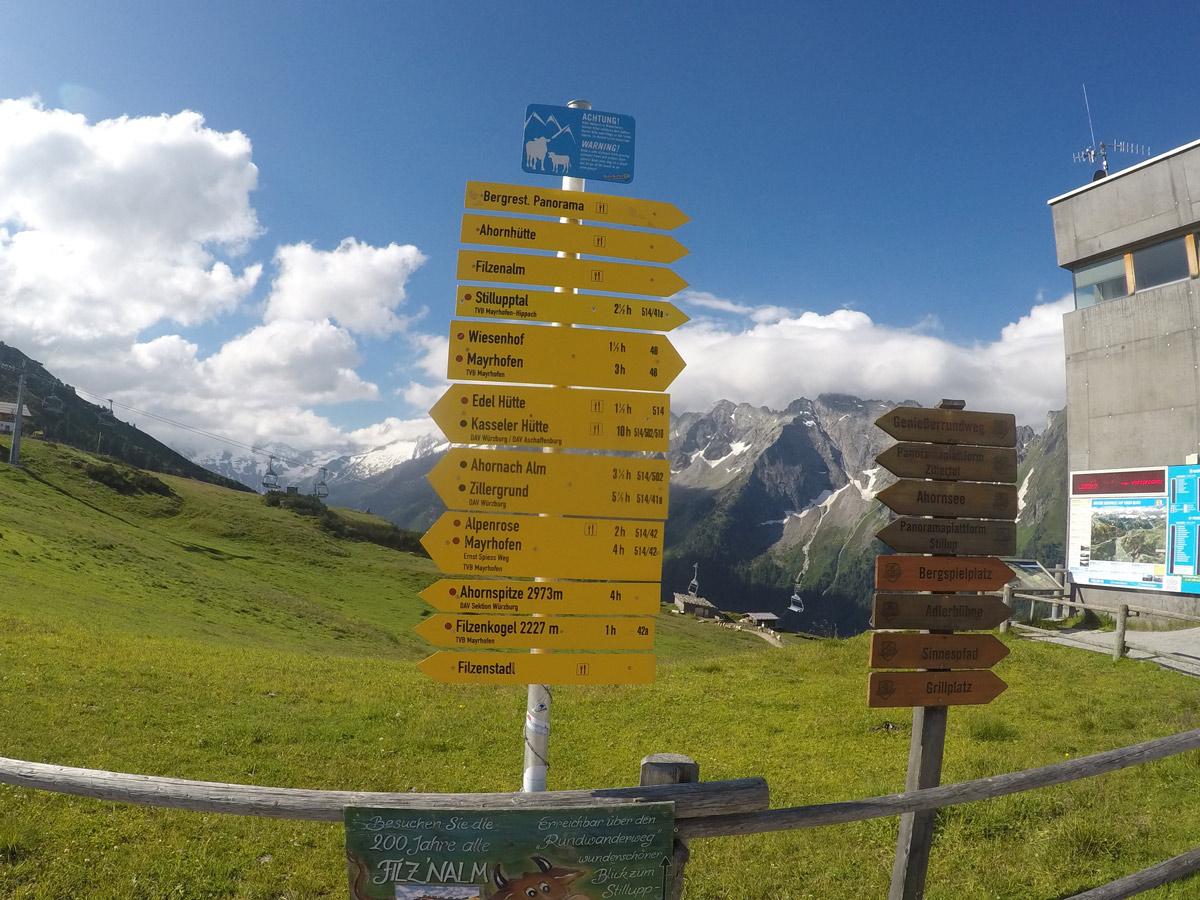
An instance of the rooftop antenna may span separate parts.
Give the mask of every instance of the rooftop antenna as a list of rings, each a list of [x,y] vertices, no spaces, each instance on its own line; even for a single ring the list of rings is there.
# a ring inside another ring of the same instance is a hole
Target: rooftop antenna
[[[1107,143],[1096,141],[1085,84],[1083,84],[1083,92],[1091,139],[1091,144],[1082,151],[1073,154],[1073,161],[1095,164],[1098,156],[1101,163],[1101,169],[1095,172],[1092,180],[1096,181],[1108,176],[1108,170],[1107,156],[1108,149],[1140,156],[1150,156],[1151,152],[1148,146],[1120,141],[1114,141]]]

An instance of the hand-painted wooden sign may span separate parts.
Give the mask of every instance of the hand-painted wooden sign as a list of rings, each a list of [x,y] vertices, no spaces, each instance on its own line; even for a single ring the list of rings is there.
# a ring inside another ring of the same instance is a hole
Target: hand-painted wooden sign
[[[580,614],[607,615],[653,615],[659,611],[660,591],[658,583],[616,582],[586,582],[564,581],[542,582],[507,580],[442,579],[422,591],[419,596],[437,610],[456,613],[498,613],[514,615],[543,614],[561,615]]]
[[[874,672],[869,675],[868,707],[903,707],[973,705],[989,703],[1007,688],[1007,684],[987,669],[967,671],[890,672]]]
[[[1014,555],[1016,548],[1016,525],[1012,522],[978,519],[932,518],[900,517],[876,533],[878,539],[899,553],[917,553],[983,555],[997,554],[1007,556]]]
[[[518,185],[468,181],[466,187],[465,204],[466,208],[578,219],[666,230],[672,230],[690,220],[677,207],[669,203],[623,196],[540,188]]]
[[[662,300],[559,292],[521,288],[462,285],[458,287],[454,315],[482,319],[504,319],[625,328],[662,332],[670,331],[689,321],[689,317],[668,301]]]
[[[655,655],[633,653],[605,654],[550,653],[546,654],[485,652],[474,653],[445,650],[435,653],[418,664],[418,669],[434,680],[445,683],[480,684],[561,684],[595,685],[602,684],[648,684],[654,681]]]
[[[898,441],[914,441],[944,444],[970,444],[995,447],[1014,447],[1016,442],[1015,415],[1006,413],[993,413],[947,409],[934,409],[902,406],[894,409],[877,419],[875,424]]]
[[[514,450],[509,451],[480,448],[451,448],[426,477],[449,509],[500,512],[666,519],[668,506],[669,464],[667,460],[609,457],[574,454],[551,454]]]
[[[876,461],[888,471],[899,477],[1009,483],[1016,482],[1017,468],[1016,450],[962,445],[901,442],[893,445],[876,456]]]
[[[358,900],[416,900],[421,897],[442,900],[508,900],[580,898],[634,898],[638,900],[662,900],[668,894],[674,823],[674,803],[617,804],[612,803],[587,807],[510,809],[434,809],[345,807],[344,814],[347,868],[351,898]]]
[[[447,377],[454,380],[551,384],[620,388],[645,391],[664,391],[685,366],[684,362],[665,335],[631,332],[574,328],[555,328],[544,325],[517,323],[480,323],[453,321],[450,330]]]
[[[1011,484],[958,483],[902,479],[878,492],[877,499],[898,514],[951,517],[965,516],[970,517],[1015,520],[1018,511],[1016,486]]]
[[[876,591],[991,591],[999,589],[1014,577],[1014,573],[1002,560],[992,557],[970,557],[881,555],[876,558],[875,577]]]
[[[869,664],[873,668],[918,669],[973,669],[990,668],[1009,654],[1009,648],[992,634],[928,634],[881,632],[871,635],[870,659]]]
[[[998,597],[981,594],[948,594],[876,593],[874,599],[872,625],[877,629],[914,629],[948,631],[988,630],[997,626],[1012,615],[1013,610]]]
[[[511,446],[539,446],[588,449],[667,451],[669,431],[669,396],[644,392],[469,384],[452,385],[431,410],[431,416],[451,442]]]

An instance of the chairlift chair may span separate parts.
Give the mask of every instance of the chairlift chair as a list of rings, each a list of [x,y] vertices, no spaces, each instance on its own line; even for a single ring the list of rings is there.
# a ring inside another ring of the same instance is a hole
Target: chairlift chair
[[[261,482],[262,487],[269,491],[278,489],[279,485],[278,475],[273,468],[274,457],[272,455],[269,460],[268,466],[262,477]]]
[[[794,586],[793,594],[790,599],[788,609],[793,612],[803,612],[805,608],[803,601],[799,593],[800,581],[798,576]]]
[[[97,425],[105,427],[110,427],[114,425],[115,421],[115,416],[113,410],[113,401],[110,399],[107,401],[109,405],[107,409],[102,407],[98,411],[97,416],[98,420]]]
[[[690,583],[688,589],[688,594],[693,597],[698,596],[699,585],[698,580],[698,563],[694,563],[693,566],[694,570],[693,574],[693,578]]]
[[[53,392],[42,399],[42,408],[43,412],[54,415],[58,415],[64,413],[64,406],[62,400]]]
[[[328,497],[329,490],[325,480],[327,473],[327,467],[320,467],[320,475],[319,479],[314,485],[314,496],[321,498]]]

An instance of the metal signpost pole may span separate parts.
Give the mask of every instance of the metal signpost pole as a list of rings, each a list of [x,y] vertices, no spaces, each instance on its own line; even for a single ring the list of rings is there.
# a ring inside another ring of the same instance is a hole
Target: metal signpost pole
[[[527,792],[538,792],[547,790],[548,750],[550,726],[550,710],[552,699],[548,684],[530,684],[528,688],[524,735],[525,747],[522,791]],[[586,191],[585,179],[563,175],[561,188],[566,191]],[[575,100],[568,103],[568,108],[591,109],[590,101]],[[558,251],[557,257],[579,259],[581,254]],[[582,224],[581,220],[560,218],[562,224]],[[567,292],[566,288],[556,287],[554,292]],[[533,649],[532,653],[547,652]],[[546,448],[545,452],[555,452],[550,448]]]
[[[22,413],[24,401],[25,385],[25,375],[23,371],[19,377],[16,398],[16,404],[14,414],[14,421],[10,454],[10,465],[17,467],[20,463],[20,443],[22,431]]]

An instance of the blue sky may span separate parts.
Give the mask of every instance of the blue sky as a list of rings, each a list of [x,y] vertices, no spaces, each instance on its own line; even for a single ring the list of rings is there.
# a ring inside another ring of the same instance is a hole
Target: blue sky
[[[724,399],[776,406],[830,389],[896,400],[963,396],[973,408],[1013,409],[1030,425],[1063,402],[1060,319],[1070,277],[1055,265],[1048,199],[1089,181],[1092,168],[1071,158],[1091,142],[1081,87],[1086,82],[1098,140],[1139,142],[1159,153],[1200,137],[1189,89],[1200,24],[1177,4],[722,3],[238,2],[108,3],[7,0],[0,15],[0,261],[0,336],[76,386],[117,401],[119,411],[145,410],[249,443],[352,449],[429,429],[424,413],[441,390],[464,182],[474,180],[555,186],[555,180],[520,171],[521,127],[526,105],[582,99],[637,120],[636,172],[632,184],[602,190],[673,202],[693,219],[674,234],[692,253],[672,265],[692,286],[676,301],[694,320],[671,336],[690,365],[671,391],[677,412]],[[167,442],[187,445],[188,435],[142,420]],[[1114,170],[1137,160],[1114,154]]]

